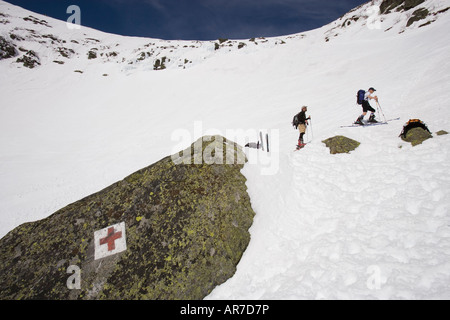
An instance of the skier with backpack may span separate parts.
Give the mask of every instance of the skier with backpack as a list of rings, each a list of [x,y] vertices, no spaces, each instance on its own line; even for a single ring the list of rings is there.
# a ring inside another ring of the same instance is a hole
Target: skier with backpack
[[[308,111],[308,107],[304,105],[301,112],[295,116],[293,121],[293,125],[300,133],[299,139],[297,147],[297,151],[305,147],[306,145],[304,142],[304,136],[306,133],[308,122],[308,120],[311,120],[311,117],[306,118],[306,112]]]
[[[362,122],[368,111],[372,112],[371,113],[368,123],[378,123],[378,122],[375,118],[375,114],[376,110],[370,105],[369,100],[374,100],[378,102],[378,97],[374,96],[375,90],[372,86],[367,92],[363,90],[358,91],[357,98],[357,103],[362,106],[363,110],[363,114],[356,120],[355,124],[361,125],[365,124]]]

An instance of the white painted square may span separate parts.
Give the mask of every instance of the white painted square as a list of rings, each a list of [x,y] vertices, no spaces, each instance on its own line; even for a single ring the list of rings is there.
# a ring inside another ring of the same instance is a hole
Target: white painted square
[[[94,231],[95,250],[95,260],[101,259],[110,256],[117,254],[126,250],[127,248],[126,242],[126,238],[125,223],[124,222],[117,224],[95,232]]]

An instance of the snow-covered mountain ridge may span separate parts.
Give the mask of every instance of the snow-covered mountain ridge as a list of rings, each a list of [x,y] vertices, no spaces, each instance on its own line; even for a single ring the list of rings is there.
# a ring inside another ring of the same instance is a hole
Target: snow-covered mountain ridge
[[[257,47],[259,49],[272,47],[303,39],[309,35],[319,39],[315,31],[274,38],[255,38],[243,40],[219,39],[215,41],[172,41],[156,39],[135,38],[112,35],[83,27],[79,30],[70,30],[65,23],[42,15],[36,14],[4,2],[0,0],[0,58],[7,59],[12,66],[23,66],[31,68],[54,63],[59,65],[70,64],[70,60],[76,60],[83,70],[73,70],[80,73],[84,72],[94,63],[116,64],[121,72],[128,72],[138,68],[146,70],[160,70],[168,68],[186,68],[199,63],[216,54]],[[371,24],[375,27],[384,28],[386,32],[404,32],[410,29],[423,27],[435,21],[450,8],[444,1],[406,1],[410,5],[404,5],[405,1],[377,0],[369,2],[354,9],[336,21],[320,29],[324,42],[345,33],[348,28],[361,28]],[[381,14],[372,8],[380,5]]]
[[[0,1],[0,39],[12,54],[4,54],[4,59],[9,57],[14,66],[19,66],[23,57],[29,56],[36,61],[32,64],[24,65],[32,68],[53,63],[62,65],[69,64],[71,60],[79,60],[87,70],[91,64],[100,63],[117,64],[120,71],[128,71],[138,68],[146,70],[160,70],[168,68],[186,68],[200,62],[219,51],[240,50],[249,45],[264,47],[282,44],[284,40],[278,39],[267,39],[263,38],[241,41],[222,39],[215,41],[175,41],[119,36],[105,33],[83,27],[79,30],[72,30],[67,27],[65,22],[60,21],[25,10]]]

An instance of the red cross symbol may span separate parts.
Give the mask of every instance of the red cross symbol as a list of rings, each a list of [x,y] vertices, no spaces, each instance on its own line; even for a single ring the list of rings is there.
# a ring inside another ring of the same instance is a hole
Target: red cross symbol
[[[100,245],[108,244],[108,251],[112,251],[115,250],[115,240],[120,239],[122,236],[122,232],[119,232],[115,233],[114,227],[110,227],[108,230],[108,234],[105,238],[101,239],[100,240]]]

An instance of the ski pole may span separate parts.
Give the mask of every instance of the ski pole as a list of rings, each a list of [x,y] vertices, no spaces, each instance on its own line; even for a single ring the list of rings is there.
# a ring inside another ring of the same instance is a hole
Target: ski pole
[[[381,110],[381,113],[383,117],[385,122],[387,122],[387,118],[386,118],[382,109],[381,106],[377,100],[377,104],[379,108],[379,113]]]
[[[314,135],[313,131],[312,122],[311,118],[309,119],[311,134],[311,141],[314,140]]]
[[[381,115],[382,117],[380,110],[378,102],[377,104],[377,108],[376,106],[377,111],[377,115],[381,118]]]
[[[306,135],[306,143],[310,143],[310,138],[309,129],[307,126]]]

